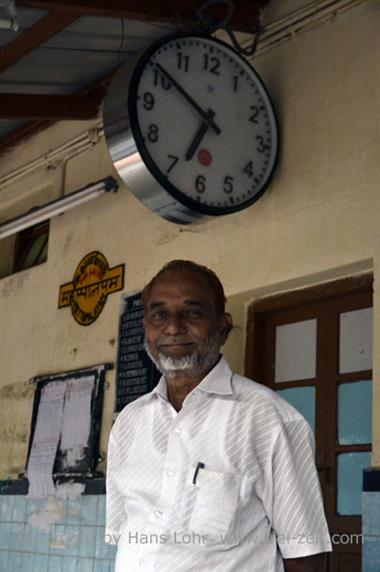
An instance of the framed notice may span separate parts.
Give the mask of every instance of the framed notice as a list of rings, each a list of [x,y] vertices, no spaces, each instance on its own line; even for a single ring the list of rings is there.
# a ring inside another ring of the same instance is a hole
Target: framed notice
[[[99,459],[98,445],[100,430],[105,371],[112,368],[110,363],[83,369],[32,378],[36,385],[27,466],[27,474],[29,482],[29,496],[44,497],[54,493],[54,478],[73,476],[87,477],[100,476],[95,469]]]
[[[153,389],[159,380],[161,375],[147,354],[144,349],[143,309],[140,291],[124,297],[122,307],[119,326],[119,340],[117,366],[116,401],[115,410],[118,414],[125,405]]]

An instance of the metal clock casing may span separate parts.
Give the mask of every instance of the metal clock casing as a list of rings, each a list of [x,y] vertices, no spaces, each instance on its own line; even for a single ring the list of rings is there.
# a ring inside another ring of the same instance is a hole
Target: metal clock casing
[[[244,209],[258,199],[266,190],[273,174],[278,156],[278,130],[276,118],[270,98],[260,78],[247,61],[228,45],[214,38],[184,34],[163,38],[151,46],[138,60],[130,78],[130,66],[121,68],[112,84],[105,100],[104,113],[104,125],[107,142],[115,167],[132,192],[149,207],[167,220],[184,224],[189,223],[204,215],[224,215]]]

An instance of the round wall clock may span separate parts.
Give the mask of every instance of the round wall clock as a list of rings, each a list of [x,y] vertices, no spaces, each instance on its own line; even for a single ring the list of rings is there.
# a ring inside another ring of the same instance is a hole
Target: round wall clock
[[[111,85],[104,104],[104,123],[107,142],[115,167],[132,192],[150,208],[166,219],[179,223],[188,223],[204,215],[225,215],[245,208],[255,202],[266,190],[274,171],[278,153],[278,129],[275,113],[269,96],[259,76],[246,60],[228,45],[213,38],[195,35],[176,35],[163,38],[149,48],[138,61],[131,76],[130,66],[122,68]]]

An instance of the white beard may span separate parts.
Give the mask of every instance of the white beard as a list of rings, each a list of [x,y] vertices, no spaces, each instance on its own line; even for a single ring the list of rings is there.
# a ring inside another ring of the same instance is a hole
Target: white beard
[[[173,376],[178,372],[185,372],[190,375],[197,375],[209,370],[216,362],[219,356],[220,344],[220,337],[218,332],[216,332],[208,339],[205,345],[205,355],[200,354],[198,350],[196,350],[192,353],[183,357],[178,358],[174,358],[163,353],[159,352],[157,360],[153,355],[145,338],[144,347],[150,358],[163,375],[167,377]]]

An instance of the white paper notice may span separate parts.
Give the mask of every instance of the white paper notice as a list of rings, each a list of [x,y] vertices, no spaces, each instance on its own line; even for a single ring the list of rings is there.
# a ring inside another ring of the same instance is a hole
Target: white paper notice
[[[75,379],[67,380],[67,389],[63,416],[62,435],[60,448],[62,451],[71,449],[78,451],[87,446],[90,432],[91,416],[91,399],[95,381],[94,376],[90,377],[84,377],[80,379]]]
[[[66,383],[61,381],[49,383],[42,389],[38,412],[36,425],[27,470],[27,474],[29,482],[29,489],[28,496],[35,498],[43,498],[51,495],[55,495],[55,489],[52,477],[52,473],[53,469],[62,426],[63,416],[63,408],[66,389]]]

